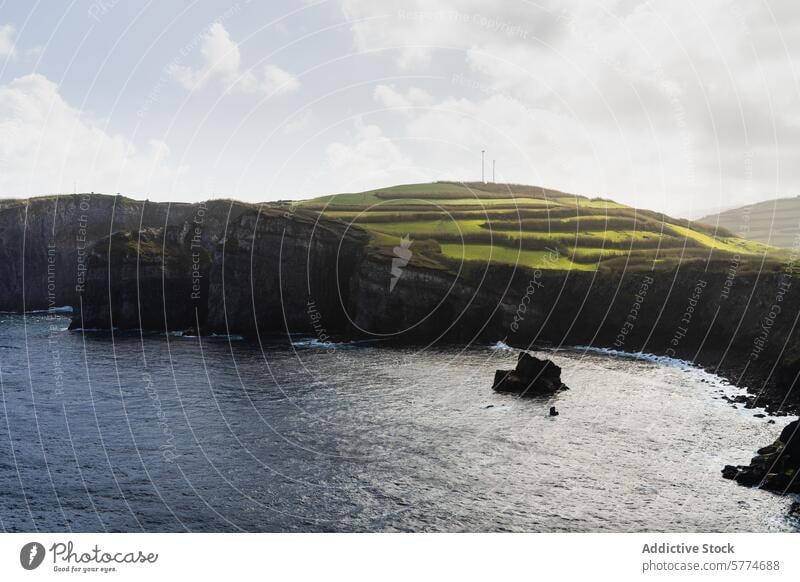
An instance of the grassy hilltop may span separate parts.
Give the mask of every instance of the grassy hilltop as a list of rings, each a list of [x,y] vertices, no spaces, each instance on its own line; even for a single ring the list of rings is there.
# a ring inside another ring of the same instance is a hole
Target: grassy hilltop
[[[674,218],[652,211],[637,209],[605,199],[585,197],[537,187],[508,184],[437,182],[405,185],[357,193],[331,195],[300,202],[299,206],[368,230],[374,250],[391,256],[401,237],[408,235],[412,241],[412,263],[456,269],[462,262],[508,264],[552,270],[643,269],[666,269],[690,262],[709,264],[713,268],[727,268],[736,254],[745,268],[759,269],[764,258],[768,266],[780,262],[783,252],[767,245],[738,237],[726,229]]]

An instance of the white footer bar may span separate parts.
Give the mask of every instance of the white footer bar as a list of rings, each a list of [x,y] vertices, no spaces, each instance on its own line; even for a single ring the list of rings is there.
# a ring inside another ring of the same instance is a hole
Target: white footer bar
[[[767,580],[798,579],[800,537],[792,534],[1,534],[0,539],[0,580],[92,579],[125,580],[191,580],[191,575],[203,580],[290,580],[359,581],[478,580],[498,582],[577,579],[581,576],[616,580]]]

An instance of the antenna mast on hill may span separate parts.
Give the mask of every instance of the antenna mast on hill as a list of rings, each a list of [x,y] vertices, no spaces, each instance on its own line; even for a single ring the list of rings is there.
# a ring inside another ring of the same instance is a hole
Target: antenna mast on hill
[[[495,174],[496,160],[493,159],[492,162],[492,182],[495,183],[496,183]]]
[[[482,183],[486,183],[485,178],[485,149],[480,152],[482,153],[481,164],[482,165],[481,172],[481,179]]]

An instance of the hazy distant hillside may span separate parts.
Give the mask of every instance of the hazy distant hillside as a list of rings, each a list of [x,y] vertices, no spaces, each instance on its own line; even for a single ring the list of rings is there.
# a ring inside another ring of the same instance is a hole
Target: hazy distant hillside
[[[744,238],[779,247],[792,248],[798,245],[797,238],[800,233],[800,197],[777,199],[728,210],[718,214],[711,214],[698,220],[702,223],[720,226]]]
[[[585,197],[537,187],[511,184],[439,182],[396,186],[364,192],[326,196],[303,202],[299,205],[371,232],[373,246],[392,256],[394,249],[406,235],[413,241],[413,262],[458,270],[461,262],[510,264],[542,269],[594,271],[600,269],[674,268],[678,263],[697,262],[705,264],[739,255],[745,263],[773,253],[775,249],[736,236],[724,229],[711,227],[647,210],[637,209],[605,199]]]

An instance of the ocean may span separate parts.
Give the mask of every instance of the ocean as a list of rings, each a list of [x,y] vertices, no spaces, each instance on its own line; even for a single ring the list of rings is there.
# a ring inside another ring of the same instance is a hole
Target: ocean
[[[262,338],[261,343],[236,337],[188,337],[177,335],[67,331],[69,318],[63,314],[0,315],[0,527],[5,531],[113,532],[230,531],[474,531],[591,532],[672,531],[797,531],[786,510],[794,499],[739,486],[720,477],[724,464],[747,464],[757,448],[773,441],[788,418],[757,418],[758,409],[735,408],[722,396],[741,393],[722,379],[675,360],[639,358],[582,349],[544,353],[563,368],[562,379],[571,388],[551,399],[523,399],[491,391],[495,368],[513,368],[517,352],[502,344],[461,347],[396,347],[379,342],[323,343],[310,338]],[[547,415],[554,404],[561,415]]]

